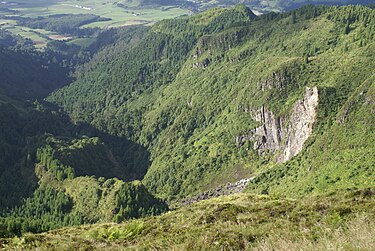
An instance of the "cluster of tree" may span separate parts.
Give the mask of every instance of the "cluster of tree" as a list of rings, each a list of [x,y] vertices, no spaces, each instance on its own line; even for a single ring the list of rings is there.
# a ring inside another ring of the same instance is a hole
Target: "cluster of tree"
[[[83,200],[73,193],[64,192],[64,187],[55,183],[54,188],[46,184],[36,189],[32,196],[24,200],[22,204],[9,210],[2,211],[0,215],[0,237],[6,237],[19,236],[25,233],[37,233],[63,227],[84,224],[90,224],[103,221],[111,221],[120,222],[124,220],[160,214],[168,210],[167,205],[162,201],[152,196],[140,182],[127,183],[117,180],[100,178],[99,181],[86,177],[81,177],[81,180],[92,180],[92,186],[96,187],[99,197],[94,197],[88,192],[81,194]],[[115,191],[113,195],[114,201],[102,198],[100,194],[112,193],[110,192]],[[82,183],[78,182],[74,184],[74,190],[86,189],[78,186]],[[92,187],[87,190],[91,191]],[[108,215],[111,217],[104,217]]]
[[[372,0],[318,0],[300,1],[286,0],[288,1],[277,0],[277,4],[281,9],[282,10],[291,10],[302,7],[303,6],[307,4],[314,5],[338,6],[347,5],[367,5],[372,4]]]
[[[52,53],[49,55],[43,54],[34,50],[22,49],[0,49],[0,73],[2,77],[0,81],[0,86],[2,93],[15,98],[29,99],[45,97],[47,95],[52,91],[66,84],[70,79],[68,75],[70,69],[66,67],[61,67],[58,61],[53,61],[51,57]]]
[[[137,152],[136,148],[129,149],[130,143],[123,142],[113,137],[107,136],[103,134],[99,134],[104,139],[105,143],[99,137],[92,137],[82,136],[82,138],[59,137],[47,136],[45,140],[45,145],[37,149],[36,155],[37,171],[38,177],[42,177],[45,173],[52,174],[51,178],[61,181],[67,178],[71,179],[76,176],[92,176],[110,178],[116,177],[125,180],[130,180],[142,178],[147,168],[147,156],[135,156]],[[125,153],[133,154],[133,157],[127,156],[125,160],[117,156]],[[136,162],[136,164],[131,163],[137,158],[146,163],[146,165]]]
[[[28,110],[20,111],[31,116],[23,117],[17,109],[26,109],[21,107],[17,108],[11,105],[0,105],[0,113],[5,118],[1,121],[0,144],[0,153],[2,157],[0,161],[0,205],[0,236],[7,236],[19,235],[26,232],[40,232],[60,227],[102,221],[120,220],[161,213],[166,210],[166,204],[155,198],[140,184],[133,186],[122,181],[102,178],[97,179],[85,175],[123,177],[129,180],[144,175],[144,170],[139,170],[132,164],[141,161],[147,162],[147,154],[145,160],[133,160],[145,155],[132,154],[133,149],[129,142],[102,134],[106,140],[110,140],[113,145],[117,145],[114,152],[129,154],[128,159],[130,168],[124,165],[121,158],[116,157],[98,138],[89,138],[73,139],[73,135],[90,132],[83,126],[75,126],[70,123],[69,119],[55,111],[49,112],[42,104],[36,103],[38,111]],[[57,138],[44,134],[50,132],[66,136]],[[89,190],[82,180],[88,180],[91,185]],[[121,207],[133,209],[130,211],[121,211]],[[114,197],[127,199],[114,201]],[[94,128],[92,132],[101,135]],[[101,205],[104,209],[97,210]]]
[[[47,99],[62,106],[74,117],[93,122],[100,129],[110,128],[111,134],[131,137],[135,138],[140,125],[138,119],[142,108],[131,115],[125,111],[120,111],[124,116],[125,124],[116,119],[112,111],[105,109],[110,103],[113,108],[121,107],[125,102],[151,88],[155,88],[172,82],[191,51],[201,36],[220,31],[239,23],[244,24],[254,16],[243,6],[238,6],[236,10],[237,15],[233,15],[232,11],[228,14],[224,12],[214,18],[207,26],[200,23],[199,14],[192,23],[187,19],[165,20],[154,26],[142,40],[129,48],[127,44],[119,43],[112,47],[108,48],[94,57],[84,68],[79,69],[77,82],[67,88],[53,94]],[[92,93],[88,99],[77,102],[76,95],[88,90]],[[222,22],[225,18],[228,22]]]
[[[61,227],[73,224],[80,224],[82,220],[77,217],[66,216],[72,210],[73,204],[72,200],[62,192],[49,187],[45,187],[43,188],[38,188],[30,198],[26,199],[22,205],[14,208],[9,212],[3,213],[0,219],[0,235],[4,237],[19,235],[23,233],[32,232],[36,233],[48,230],[54,228]]]
[[[67,116],[48,103],[33,102],[29,101],[46,95],[54,89],[66,83],[69,71],[76,65],[86,60],[79,53],[81,49],[77,47],[65,49],[67,45],[59,42],[49,44],[45,51],[39,52],[19,41],[7,32],[2,32],[1,36],[4,46],[0,51],[0,69],[2,76],[0,83],[0,114],[2,118],[0,122],[0,216],[0,235],[11,236],[27,232],[38,232],[65,226],[86,223],[93,223],[99,220],[114,220],[112,212],[117,210],[114,201],[112,208],[104,211],[111,217],[98,217],[94,219],[88,216],[86,211],[71,212],[72,206],[79,203],[68,194],[61,192],[61,182],[67,179],[72,180],[76,177],[90,175],[109,177],[119,177],[127,180],[142,179],[149,164],[149,156],[144,148],[128,140],[103,133],[83,123],[73,124]],[[118,40],[125,46],[130,46],[136,38],[143,35],[145,29],[125,28],[117,30],[107,30],[98,35],[98,39],[87,48],[86,55],[91,55],[101,48]],[[149,205],[138,207],[141,213],[121,214],[125,218],[161,212],[155,209],[149,209]],[[80,196],[85,201],[90,196],[85,188]],[[89,138],[81,135],[99,136],[105,143],[97,138]],[[92,207],[88,210],[94,213],[97,207]],[[138,197],[142,200],[142,195],[146,196],[144,191]],[[60,135],[59,139],[52,137],[52,135]],[[115,191],[111,185],[108,190]],[[128,205],[137,209],[137,205]],[[58,185],[52,188],[51,184]]]
[[[2,236],[11,236],[30,231],[38,232],[69,225],[96,222],[80,212],[68,213],[69,209],[60,210],[60,198],[69,198],[70,203],[77,204],[67,195],[62,196],[60,190],[56,193],[49,191],[51,183],[55,184],[66,179],[72,180],[76,176],[91,175],[109,177],[118,177],[128,180],[141,179],[144,175],[149,164],[149,157],[147,151],[142,147],[128,140],[103,133],[83,123],[73,124],[67,116],[48,103],[31,102],[32,99],[43,97],[56,88],[61,86],[67,82],[69,72],[76,65],[84,61],[83,57],[79,55],[80,48],[76,47],[66,51],[64,43],[51,43],[44,52],[39,52],[30,47],[25,46],[21,37],[16,37],[2,30],[1,39],[4,46],[0,51],[0,71],[2,75],[0,82],[0,114],[2,118],[0,122],[0,214],[3,216],[0,221],[0,231]],[[91,55],[101,48],[118,40],[126,46],[132,44],[133,37],[141,36],[145,29],[129,28],[115,30],[108,30],[99,35],[97,40],[86,50],[86,55]],[[81,135],[99,136],[106,144],[96,138],[90,139]],[[58,135],[63,137],[59,140],[51,140],[51,135]],[[151,213],[159,212],[144,207],[143,211]],[[38,177],[44,179],[38,185]],[[42,182],[44,188],[37,188]],[[84,190],[82,197],[88,197]],[[105,220],[114,220],[112,216]],[[95,206],[90,211],[95,212]]]
[[[117,29],[108,29],[97,33],[93,38],[93,42],[88,46],[84,48],[74,44],[68,44],[63,41],[50,41],[42,52],[34,49],[32,41],[12,34],[6,30],[0,29],[0,73],[2,77],[0,81],[0,92],[17,99],[30,100],[37,98],[43,98],[54,90],[63,86],[72,81],[72,72],[79,66],[90,60],[97,52],[114,43],[122,44],[124,49],[130,46],[136,41],[146,32],[148,28],[142,27],[125,27]]]
[[[41,177],[46,173],[53,174],[52,178],[59,180],[57,181],[62,181],[66,179],[73,179],[75,175],[74,174],[74,170],[72,167],[62,164],[60,160],[55,158],[55,152],[53,148],[49,145],[45,146],[47,147],[40,148],[37,150],[36,157],[39,162],[37,165],[36,170],[36,175],[40,177]]]
[[[98,30],[91,28],[81,28],[81,26],[94,22],[103,21],[107,21],[111,19],[107,18],[103,18],[99,16],[91,14],[59,14],[43,17],[34,18],[16,17],[11,17],[7,19],[15,19],[19,25],[29,27],[33,29],[43,29],[60,33],[61,34],[68,34],[80,37],[89,36],[94,34]]]
[[[0,7],[0,18],[1,18],[5,17],[6,20],[6,16],[6,15],[10,15],[8,14],[14,15],[20,12],[17,10],[10,9],[5,7]]]
[[[168,209],[166,205],[163,201],[152,196],[149,193],[143,185],[139,183],[134,184],[130,183],[124,183],[117,194],[115,198],[116,206],[116,211],[113,220],[116,222],[121,222],[127,219],[143,217],[153,215],[158,215],[164,212]]]
[[[119,170],[126,177],[142,177],[148,171],[143,181],[148,189],[163,197],[184,196],[215,185],[214,181],[225,182],[249,175],[255,169],[274,164],[272,153],[258,154],[253,148],[253,142],[247,141],[239,147],[234,143],[237,135],[245,135],[259,124],[249,115],[265,106],[277,116],[286,116],[297,100],[303,97],[306,86],[318,85],[320,102],[317,128],[330,128],[339,111],[351,94],[374,73],[373,54],[374,32],[372,19],[374,10],[366,7],[325,8],[309,6],[293,12],[255,17],[244,5],[231,9],[215,9],[192,17],[163,21],[148,29],[129,28],[115,34],[122,38],[99,52],[91,61],[79,68],[76,82],[53,93],[48,99],[62,106],[77,121],[76,125],[59,112],[37,102],[32,109],[0,95],[0,110],[6,118],[0,122],[3,129],[0,133],[0,149],[6,158],[0,160],[1,168],[0,196],[3,207],[13,207],[16,203],[10,197],[23,198],[31,195],[9,183],[22,184],[35,188],[37,184],[34,167],[38,164],[37,175],[43,179],[42,183],[64,193],[68,200],[64,196],[47,192],[52,199],[33,199],[35,208],[45,208],[44,214],[38,212],[47,229],[54,216],[60,225],[98,222],[104,220],[119,221],[130,218],[159,213],[167,208],[163,202],[150,196],[144,187],[112,179],[89,177],[85,175],[112,176],[102,170]],[[8,210],[2,227],[4,235],[19,234],[21,220],[13,218]],[[370,141],[359,134],[357,141],[339,130],[338,139],[347,137],[355,147]],[[39,205],[55,199],[62,201],[56,204],[56,215],[51,216],[49,207]],[[102,41],[97,43],[98,49],[114,41],[105,37],[115,31],[106,31]],[[302,159],[287,167],[293,170],[299,165],[308,166],[311,160]],[[324,167],[337,156],[326,156],[327,161],[315,163],[314,168]],[[46,139],[45,132],[65,137]],[[368,125],[372,121],[364,111],[361,115]],[[365,134],[370,132],[358,123],[352,127],[359,127]],[[315,136],[325,140],[324,131],[319,131]],[[370,159],[358,168],[370,168]],[[146,148],[151,152],[152,166],[147,170],[150,157]],[[85,135],[100,137],[104,144],[99,139],[81,137]],[[354,156],[350,152],[342,155],[349,159]],[[67,205],[70,198],[73,204],[71,211]],[[361,94],[364,103],[370,99]],[[78,121],[89,122],[94,128]],[[316,149],[324,149],[325,145],[318,145]],[[310,154],[317,155],[320,151],[314,150]],[[366,144],[364,152],[371,152]],[[119,172],[113,172],[114,176],[120,176]],[[338,160],[346,165],[350,162]]]
[[[172,5],[177,6],[181,8],[188,9],[196,13],[208,10],[216,7],[231,6],[240,4],[244,4],[250,8],[255,10],[259,10],[263,13],[280,12],[284,12],[296,9],[308,5],[312,5],[316,6],[321,5],[331,6],[354,5],[366,5],[370,6],[374,4],[372,0],[274,0],[270,1],[252,0],[219,0],[214,2],[210,2],[203,0],[189,1],[173,0],[175,1],[155,0],[141,0],[139,6],[139,7],[146,6],[168,6]],[[120,3],[118,6],[125,8],[131,8]]]
[[[149,155],[145,148],[126,139],[106,134],[83,123],[72,123],[68,117],[49,104],[36,102],[32,103],[28,100],[43,97],[56,88],[61,86],[67,82],[69,71],[89,58],[100,49],[115,42],[126,48],[133,46],[143,35],[147,29],[143,27],[128,27],[130,28],[111,29],[98,33],[95,41],[82,52],[82,48],[60,42],[50,42],[44,52],[37,52],[20,37],[13,36],[8,32],[1,30],[0,70],[2,75],[0,82],[0,113],[2,118],[0,122],[0,182],[0,236],[12,236],[27,232],[38,232],[69,225],[96,222],[100,220],[112,221],[117,213],[116,221],[141,216],[157,214],[166,209],[166,204],[150,195],[144,187],[133,188],[130,184],[118,191],[120,181],[103,183],[109,187],[100,187],[103,182],[84,176],[89,175],[108,177],[119,177],[126,180],[142,179],[149,165]],[[75,177],[92,181],[98,192],[91,195],[86,188],[79,189],[79,183],[73,186],[82,192],[78,194],[67,194],[62,187],[65,181],[77,182]],[[106,207],[102,211],[104,216],[95,213],[99,202],[107,197],[103,195],[107,190],[120,198],[129,198],[129,201],[117,205],[114,201],[102,203]],[[92,196],[93,206],[87,210],[86,202]],[[81,135],[98,136],[102,139],[85,137]],[[128,212],[124,212],[121,208],[133,208]],[[60,135],[59,139],[52,137],[52,135]],[[71,210],[73,206],[78,208],[75,212]],[[108,203],[112,207],[107,210]],[[94,218],[87,214],[95,214]],[[121,193],[128,193],[124,197]],[[131,189],[131,194],[126,190]]]
[[[335,22],[339,22],[344,24],[343,33],[348,35],[352,28],[350,27],[360,24],[363,30],[360,39],[358,35],[358,37],[361,41],[362,45],[365,45],[362,43],[367,43],[373,41],[375,32],[375,12],[370,9],[366,7],[362,6],[351,6],[344,8],[340,14],[334,12],[327,15],[329,19]]]
[[[30,50],[32,47],[33,42],[29,39],[26,39],[18,35],[15,35],[8,31],[0,28],[0,48],[2,49],[9,48],[13,48],[19,50]]]
[[[127,180],[142,179],[149,165],[149,155],[145,148],[126,139],[109,135],[82,123],[73,124],[68,117],[56,110],[52,110],[45,105],[37,102],[33,104],[24,104],[20,101],[15,101],[9,98],[0,98],[0,114],[3,118],[0,123],[1,128],[0,135],[0,153],[2,157],[0,161],[1,180],[0,191],[1,207],[5,208],[17,204],[22,197],[28,196],[37,184],[35,173],[35,166],[37,165],[38,176],[48,171],[53,179],[62,180],[68,177],[87,175],[91,175],[107,177],[117,177]],[[88,138],[82,135],[98,136],[101,138]],[[52,137],[52,135],[60,135],[59,139]]]

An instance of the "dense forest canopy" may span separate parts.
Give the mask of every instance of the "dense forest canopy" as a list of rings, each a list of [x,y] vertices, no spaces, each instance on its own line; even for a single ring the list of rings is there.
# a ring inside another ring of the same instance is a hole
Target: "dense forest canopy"
[[[256,18],[244,5],[229,9],[214,9],[192,17],[160,22],[152,28],[144,40],[130,50],[124,50],[121,54],[108,52],[102,57],[94,58],[80,74],[74,83],[53,93],[48,100],[62,106],[74,120],[87,122],[99,129],[112,134],[126,137],[145,146],[151,153],[152,163],[143,182],[152,190],[162,197],[184,196],[206,189],[219,183],[250,176],[274,164],[275,152],[260,154],[252,148],[252,142],[246,141],[240,148],[234,140],[259,126],[249,112],[265,107],[277,116],[286,116],[297,100],[303,97],[306,87],[318,86],[319,94],[319,116],[310,144],[309,153],[302,159],[296,159],[293,166],[303,166],[312,162],[320,148],[321,133],[343,127],[362,124],[332,124],[349,98],[358,88],[371,89],[373,71],[374,11],[368,7],[358,6],[339,7],[307,6],[291,12],[279,14],[271,13]],[[362,138],[357,133],[351,137],[366,148],[371,142],[371,137]],[[336,139],[341,144],[350,142],[347,134]],[[367,174],[360,171],[356,177],[358,184]],[[314,161],[316,169],[331,164]],[[368,170],[372,161],[371,157],[362,170]],[[313,189],[323,189],[324,185],[312,185]],[[371,127],[366,128],[366,135],[373,133]],[[358,105],[358,113],[368,113]],[[332,146],[337,153],[343,150]],[[335,156],[326,151],[329,159]],[[348,160],[342,159],[343,166]],[[271,87],[258,89],[267,85]],[[370,153],[365,150],[364,156]],[[295,190],[298,194],[304,191]]]
[[[99,33],[94,43],[85,48],[79,48],[60,42],[52,42],[44,52],[36,51],[28,41],[4,31],[1,35],[2,47],[0,51],[0,68],[2,76],[0,83],[0,112],[1,116],[0,145],[0,236],[13,236],[28,232],[40,232],[60,227],[102,221],[120,221],[130,218],[159,214],[167,209],[166,203],[152,196],[142,184],[136,182],[126,183],[143,177],[149,164],[149,155],[143,147],[124,138],[106,134],[84,123],[74,123],[58,108],[41,100],[50,92],[66,84],[74,77],[71,73],[77,65],[88,60],[91,56],[103,48],[115,42],[126,49],[142,37],[147,28],[141,27],[131,27],[120,29],[110,29]],[[101,208],[102,216],[95,213],[96,208]],[[88,192],[87,185],[92,189]]]

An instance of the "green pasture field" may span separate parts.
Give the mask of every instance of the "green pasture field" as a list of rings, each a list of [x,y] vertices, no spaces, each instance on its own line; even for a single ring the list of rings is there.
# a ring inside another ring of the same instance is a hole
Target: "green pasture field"
[[[136,0],[131,1],[127,0],[123,1],[107,0],[90,0],[83,2],[79,2],[72,0],[17,0],[10,3],[17,3],[14,5],[0,4],[0,7],[4,7],[18,11],[17,16],[34,18],[40,16],[45,16],[57,14],[92,14],[111,19],[110,21],[103,21],[91,23],[83,26],[83,28],[98,27],[103,29],[130,25],[150,25],[160,20],[170,18],[174,18],[182,15],[191,14],[191,12],[177,7],[171,6],[156,7],[151,9],[151,7],[143,8],[138,6],[140,1]],[[30,28],[18,26],[15,20],[7,20],[5,15],[0,21],[0,27],[11,32],[32,40],[38,49],[43,49],[49,40],[46,36],[58,34],[51,32],[39,29],[35,29],[36,33]],[[71,42],[78,45],[87,45],[92,41],[88,38],[86,39],[75,39]],[[90,10],[77,7],[75,5],[81,5],[84,7],[91,8]],[[128,7],[119,7],[118,4],[122,4]]]
[[[96,40],[93,38],[87,37],[89,38],[79,38],[71,40],[66,43],[70,44],[74,44],[79,46],[85,48],[89,46]]]
[[[19,26],[13,24],[8,23],[1,27],[16,35],[19,35],[25,38],[31,39],[33,42],[36,49],[44,49],[48,41],[48,38],[46,38],[38,34],[37,32],[47,34],[50,32],[43,30],[37,29],[34,30],[27,27]]]
[[[26,17],[33,17],[57,14],[94,14],[102,17],[111,18],[112,20],[104,22],[91,23],[89,27],[107,27],[136,24],[146,22],[155,22],[161,20],[161,19],[172,18],[187,14],[191,12],[177,7],[173,8],[167,8],[168,6],[153,8],[152,9],[148,8],[145,9],[141,7],[135,8],[138,4],[137,0],[130,3],[126,1],[119,1],[111,0],[107,1],[99,0],[88,0],[83,3],[75,1],[67,0],[60,1],[56,0],[36,0],[31,3],[27,0],[17,0],[16,2],[20,4],[13,9],[20,11],[19,15]],[[75,7],[77,5],[82,5],[83,7],[92,8],[91,10],[83,9]],[[129,8],[123,8],[116,5],[121,3]],[[132,14],[137,14],[136,16]]]
[[[0,19],[0,27],[12,26],[16,24],[16,21],[12,20]]]

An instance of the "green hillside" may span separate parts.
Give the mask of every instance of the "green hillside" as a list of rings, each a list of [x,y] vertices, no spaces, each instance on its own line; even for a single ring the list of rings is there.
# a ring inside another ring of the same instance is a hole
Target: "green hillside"
[[[159,214],[167,209],[166,203],[153,197],[139,181],[126,182],[122,180],[132,180],[143,176],[142,163],[136,162],[141,149],[128,141],[105,135],[83,125],[73,125],[67,117],[38,103],[30,104],[4,97],[0,97],[0,113],[5,120],[1,119],[0,150],[1,157],[0,166],[1,173],[0,198],[0,236],[9,236],[20,235],[27,232],[39,232],[66,226],[100,222],[119,221],[127,219]],[[117,152],[124,152],[128,153],[125,166],[123,157],[117,157]],[[101,137],[105,142],[97,137],[89,137],[82,134],[95,134]],[[147,164],[143,156],[142,160]]]
[[[284,13],[273,13],[257,16],[244,4],[229,8],[215,8],[195,15],[160,21],[151,27],[131,27],[98,31],[90,43],[58,42],[49,43],[43,52],[35,50],[28,40],[0,31],[0,196],[0,238],[0,249],[83,250],[121,249],[148,250],[248,250],[370,250],[374,249],[375,121],[375,9],[364,6],[307,6]],[[249,177],[245,193],[203,201],[189,206],[179,205],[180,200]],[[68,28],[55,21],[61,18],[68,22],[86,22],[89,16],[57,16],[27,20],[26,25],[47,25],[51,30]],[[73,23],[71,29],[79,31],[81,26]],[[60,88],[73,78],[73,83]],[[34,100],[49,95],[45,100]]]
[[[233,6],[237,4],[245,4],[258,15],[271,12],[283,12],[295,9],[305,5],[325,5],[372,4],[372,0],[258,0],[214,0],[207,1],[196,0],[192,1],[184,0],[108,0],[104,2],[99,0],[86,0],[82,1],[70,0],[19,0],[15,1],[4,1],[0,2],[0,28],[29,40],[36,49],[43,51],[49,43],[56,41],[69,41],[74,44],[87,46],[93,41],[97,31],[118,27],[131,26],[135,25],[150,26],[159,21],[165,19],[178,18],[200,12],[217,7],[226,7]]]
[[[374,238],[375,230],[374,226],[375,220],[373,211],[375,204],[373,188],[364,190],[339,191],[329,194],[315,196],[301,200],[279,199],[266,196],[257,196],[246,194],[241,194],[213,199],[178,209],[160,216],[128,221],[120,224],[101,224],[62,229],[37,235],[28,234],[20,238],[1,240],[0,247],[9,250],[71,250],[75,249],[84,250],[253,250],[261,251],[272,250],[343,250],[373,250],[375,246]]]
[[[68,72],[72,67],[64,66],[64,60],[72,62],[78,58],[74,52],[63,52],[67,55],[51,50],[42,54],[28,46],[22,39],[5,32],[1,34],[3,43],[0,51],[2,76],[0,80],[0,195],[0,236],[14,236],[29,232],[39,232],[66,226],[107,221],[119,221],[130,218],[159,214],[167,209],[166,203],[152,196],[139,181],[134,180],[143,178],[148,166],[148,153],[140,146],[126,139],[102,133],[88,125],[80,123],[75,124],[55,107],[47,103],[32,100],[45,96],[50,92],[68,81]],[[117,40],[127,44],[127,39],[120,39],[121,31],[108,31],[101,34],[92,48],[104,46],[112,40]],[[113,38],[99,39],[105,34],[112,34]],[[125,34],[129,31],[133,34],[134,28],[125,29]],[[140,33],[135,32],[134,39]],[[97,212],[98,207],[102,213]]]
[[[107,52],[105,58],[94,58],[82,72],[74,83],[52,94],[48,100],[62,106],[75,121],[84,121],[111,134],[126,137],[144,146],[150,151],[152,163],[143,181],[151,191],[165,198],[184,197],[207,190],[221,184],[247,177],[258,175],[254,185],[249,189],[265,193],[274,193],[288,195],[299,195],[339,188],[365,187],[374,185],[373,172],[374,159],[373,94],[375,14],[373,9],[361,6],[335,7],[315,7],[309,6],[283,14],[271,14],[255,17],[244,5],[228,9],[214,9],[189,18],[162,21],[151,28],[147,36],[131,49],[116,53]],[[308,136],[301,141],[299,133]],[[304,124],[300,117],[309,121]],[[317,104],[311,103],[315,97]],[[266,130],[259,127],[263,123]]]
[[[219,0],[217,1],[197,1],[200,5],[201,8],[208,8],[214,6],[228,6],[238,4],[245,4],[253,10],[257,11],[261,13],[267,13],[272,11],[277,12],[283,12],[292,10],[300,7],[306,5],[328,5],[337,6],[353,4],[360,4],[364,5],[374,3],[370,0],[261,0]]]
[[[339,108],[334,120],[329,122],[329,127],[326,125],[312,137],[308,143],[309,145],[301,155],[284,165],[276,165],[255,179],[248,190],[255,191],[267,191],[267,193],[289,195],[303,195],[311,192],[315,192],[319,193],[327,191],[333,191],[339,188],[373,186],[374,162],[374,141],[375,135],[374,126],[375,120],[374,115],[375,79],[373,74],[354,90],[342,107]]]
[[[40,55],[30,55],[30,53],[20,51],[18,52],[1,48],[0,51],[0,73],[2,77],[0,84],[0,92],[13,97],[21,97],[25,99],[32,97],[45,97],[52,91],[62,86],[68,82],[67,73],[67,69],[60,68],[58,64],[50,62],[51,63],[46,63],[44,58]]]
[[[75,123],[57,107],[44,101],[34,100],[44,97],[53,90],[67,83],[72,76],[69,72],[100,49],[115,41],[124,48],[128,48],[140,38],[146,30],[140,26],[100,32],[89,47],[82,48],[57,42],[49,45],[44,52],[37,51],[30,45],[29,41],[5,31],[0,32],[1,47],[0,52],[0,70],[2,74],[0,83],[0,236],[14,236],[29,232],[40,232],[61,227],[91,223],[123,220],[159,214],[167,209],[165,202],[154,197],[138,180],[143,178],[149,165],[149,154],[145,148],[127,139],[102,132],[85,123]],[[95,210],[100,209],[100,213]]]

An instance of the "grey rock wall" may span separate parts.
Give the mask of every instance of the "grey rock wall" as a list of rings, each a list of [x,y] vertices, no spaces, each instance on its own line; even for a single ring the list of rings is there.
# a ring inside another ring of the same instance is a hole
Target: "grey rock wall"
[[[306,88],[306,92],[304,98],[296,103],[293,108],[291,115],[287,122],[289,122],[287,126],[284,130],[284,142],[281,148],[281,152],[277,159],[278,162],[285,162],[298,154],[302,149],[304,144],[309,137],[312,133],[313,125],[315,123],[318,104],[318,90],[316,86],[312,88]]]
[[[296,101],[291,111],[287,116],[276,117],[273,113],[264,106],[263,106],[258,110],[249,112],[252,117],[262,125],[246,133],[236,137],[236,143],[239,147],[247,141],[251,141],[253,144],[253,149],[257,151],[260,155],[266,152],[277,154],[276,161],[281,163],[289,160],[298,154],[302,149],[304,144],[312,133],[313,124],[316,122],[316,114],[319,100],[317,87],[310,88],[306,87],[304,99]]]

